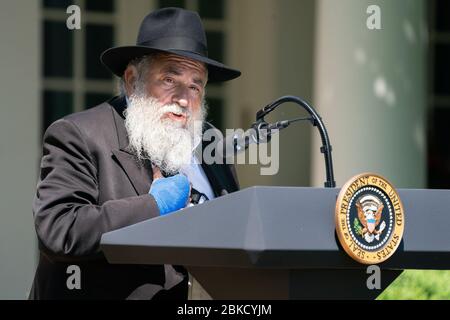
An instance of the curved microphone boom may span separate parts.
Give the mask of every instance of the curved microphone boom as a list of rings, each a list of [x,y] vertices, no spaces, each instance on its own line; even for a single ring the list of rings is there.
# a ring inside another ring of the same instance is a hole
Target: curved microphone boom
[[[327,181],[323,185],[328,188],[334,188],[336,185],[334,178],[333,166],[331,153],[332,149],[326,128],[321,118],[312,106],[310,106],[307,102],[300,98],[295,96],[283,96],[265,107],[258,112],[256,117],[257,121],[264,121],[264,117],[269,113],[276,109],[280,105],[287,102],[291,102],[295,103],[307,111],[312,118],[306,119],[311,121],[313,125],[318,128],[320,135],[322,143],[320,150],[324,155],[326,174]],[[302,120],[307,120],[305,119],[299,119]]]
[[[321,118],[312,106],[300,98],[295,96],[283,96],[258,111],[256,115],[256,121],[246,132],[236,132],[220,141],[218,150],[224,158],[246,150],[250,144],[266,143],[270,141],[272,134],[286,128],[292,123],[300,121],[310,121],[312,125],[318,128],[322,143],[320,150],[324,155],[326,174],[326,181],[323,185],[327,188],[334,188],[336,184],[334,177],[332,158],[332,149],[326,128]],[[310,117],[306,118],[299,118],[288,120],[284,120],[271,124],[267,123],[263,118],[285,102],[291,102],[295,103],[304,109],[309,113]]]

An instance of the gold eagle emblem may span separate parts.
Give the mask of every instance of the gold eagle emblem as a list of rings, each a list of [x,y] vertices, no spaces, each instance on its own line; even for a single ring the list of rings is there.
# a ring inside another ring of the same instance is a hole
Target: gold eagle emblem
[[[374,195],[370,194],[362,196],[357,200],[356,205],[358,214],[358,218],[363,227],[360,231],[359,234],[369,243],[373,242],[374,239],[379,240],[379,238],[386,226],[385,221],[380,224],[382,216],[382,213],[384,206],[381,200]],[[376,228],[380,225],[380,228]]]

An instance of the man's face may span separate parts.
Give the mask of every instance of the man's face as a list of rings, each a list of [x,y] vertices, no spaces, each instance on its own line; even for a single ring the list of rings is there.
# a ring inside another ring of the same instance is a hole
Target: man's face
[[[168,173],[176,173],[184,166],[191,162],[193,151],[201,141],[203,123],[206,113],[204,102],[204,88],[207,78],[206,68],[200,63],[173,55],[160,55],[152,57],[150,64],[137,66],[139,68],[148,68],[148,70],[139,70],[139,79],[135,77],[136,71],[130,66],[125,72],[125,80],[130,82],[128,86],[129,105],[126,111],[125,126],[128,133],[130,147],[140,160],[148,159],[161,170]],[[131,85],[133,80],[138,81]]]
[[[168,118],[179,123],[185,128],[187,121],[187,115],[197,115],[200,111],[204,95],[205,87],[207,80],[207,74],[205,66],[201,63],[196,61],[174,55],[157,55],[152,61],[145,86],[145,90],[148,95],[155,98],[161,105],[176,104],[183,108],[184,113],[179,113],[169,112],[164,115],[161,120]]]

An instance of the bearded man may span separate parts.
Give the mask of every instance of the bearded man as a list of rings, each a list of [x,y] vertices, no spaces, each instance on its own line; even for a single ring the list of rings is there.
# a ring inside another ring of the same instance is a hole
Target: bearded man
[[[183,267],[166,265],[109,265],[99,247],[102,234],[146,220],[177,211],[188,205],[192,189],[210,199],[238,190],[238,186],[233,167],[220,164],[200,165],[195,153],[206,146],[202,139],[202,132],[211,126],[205,122],[205,88],[207,81],[227,81],[239,76],[240,72],[208,58],[205,33],[198,13],[176,8],[166,8],[151,13],[145,17],[141,25],[136,46],[118,47],[106,50],[101,57],[102,63],[121,79],[121,95],[86,111],[70,115],[53,123],[44,134],[40,175],[33,210],[40,251],[40,257],[30,298],[41,299],[186,299],[188,290],[187,272]],[[79,285],[71,285],[73,270],[79,271]]]

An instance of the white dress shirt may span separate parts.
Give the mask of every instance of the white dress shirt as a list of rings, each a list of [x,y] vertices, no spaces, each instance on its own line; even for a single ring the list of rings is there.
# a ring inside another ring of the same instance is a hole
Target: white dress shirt
[[[201,165],[195,156],[192,157],[191,164],[183,167],[179,172],[186,175],[188,179],[191,183],[193,188],[207,196],[210,201],[215,198],[213,190],[207,178]]]

